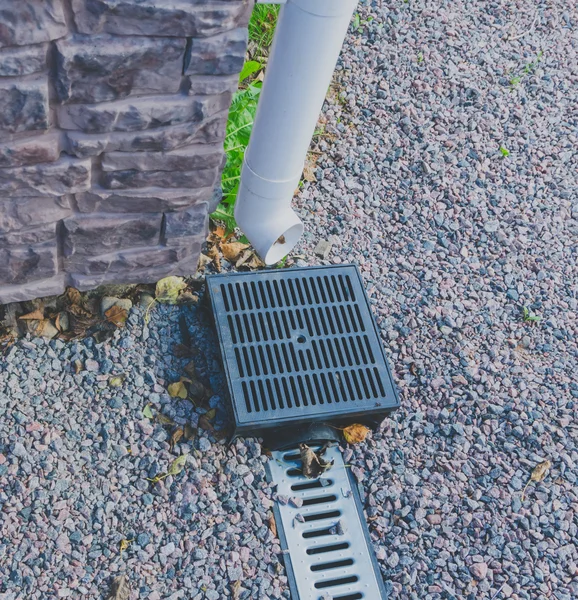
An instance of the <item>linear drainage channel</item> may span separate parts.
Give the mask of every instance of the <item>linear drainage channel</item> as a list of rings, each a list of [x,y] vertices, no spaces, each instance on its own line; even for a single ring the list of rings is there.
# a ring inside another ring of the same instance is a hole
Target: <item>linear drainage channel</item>
[[[319,479],[308,479],[301,472],[300,452],[297,448],[281,451],[274,451],[268,465],[269,477],[276,485],[279,496],[302,499],[303,505],[298,508],[291,502],[284,504],[277,502],[274,509],[278,532],[285,555],[285,563],[293,600],[377,600],[386,598],[385,590],[370,540],[356,483],[350,469],[346,468],[340,451],[336,445],[327,449],[324,458],[335,464]]]

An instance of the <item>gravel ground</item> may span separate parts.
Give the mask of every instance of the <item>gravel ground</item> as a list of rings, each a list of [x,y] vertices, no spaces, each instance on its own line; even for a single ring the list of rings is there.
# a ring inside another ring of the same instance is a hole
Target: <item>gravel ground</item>
[[[367,443],[346,450],[346,457],[362,483],[371,531],[390,596],[402,599],[570,599],[578,597],[578,564],[577,335],[578,276],[577,132],[578,91],[577,12],[566,2],[425,1],[360,3],[360,32],[349,36],[325,117],[325,137],[321,140],[316,183],[305,183],[297,202],[308,229],[298,264],[356,262],[361,268],[401,391],[402,407]],[[0,376],[0,599],[104,598],[112,576],[126,572],[133,587],[132,600],[204,599],[239,598],[289,598],[278,543],[267,526],[273,494],[263,477],[265,459],[256,440],[239,440],[230,450],[200,429],[196,439],[171,451],[166,428],[142,416],[148,402],[179,423],[196,423],[202,410],[168,397],[165,386],[179,377],[187,360],[174,357],[173,348],[181,339],[180,319],[185,318],[199,354],[195,359],[200,379],[212,387],[217,426],[223,424],[223,380],[216,359],[217,346],[201,309],[157,306],[147,327],[141,309],[133,307],[127,328],[103,345],[22,340],[5,356]],[[553,465],[544,482],[529,487],[523,504],[520,492],[535,465],[548,457]],[[185,471],[154,486],[145,480],[165,471],[179,453],[189,454]],[[334,242],[327,262],[313,256],[319,240]],[[522,321],[523,306],[543,318],[536,324]],[[121,388],[108,385],[111,374],[127,375]],[[133,540],[121,555],[118,548],[122,539]],[[73,373],[78,359],[85,370]]]

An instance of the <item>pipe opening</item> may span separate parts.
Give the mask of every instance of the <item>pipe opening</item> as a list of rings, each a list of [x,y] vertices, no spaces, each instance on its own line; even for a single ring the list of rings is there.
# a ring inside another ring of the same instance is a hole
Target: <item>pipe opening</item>
[[[281,235],[277,239],[267,252],[264,258],[264,262],[268,265],[275,264],[284,258],[293,248],[299,240],[303,232],[303,226],[300,222],[292,226]]]

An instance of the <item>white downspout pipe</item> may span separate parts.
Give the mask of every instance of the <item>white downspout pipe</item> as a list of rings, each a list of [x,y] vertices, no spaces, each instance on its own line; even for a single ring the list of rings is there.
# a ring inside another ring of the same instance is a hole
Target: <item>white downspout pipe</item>
[[[300,180],[307,152],[357,0],[287,0],[281,9],[249,145],[245,155],[235,210],[236,221],[264,262],[269,265],[276,263],[289,253],[303,233],[303,224],[291,206],[291,200]]]

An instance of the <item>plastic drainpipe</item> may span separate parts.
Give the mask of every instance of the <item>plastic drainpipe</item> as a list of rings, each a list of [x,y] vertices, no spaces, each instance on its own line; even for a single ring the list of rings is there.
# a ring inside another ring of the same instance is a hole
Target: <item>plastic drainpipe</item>
[[[291,251],[303,233],[303,224],[291,206],[292,197],[298,186],[307,152],[357,0],[288,0],[281,9],[250,141],[244,160],[235,210],[236,221],[266,265],[275,264]]]

